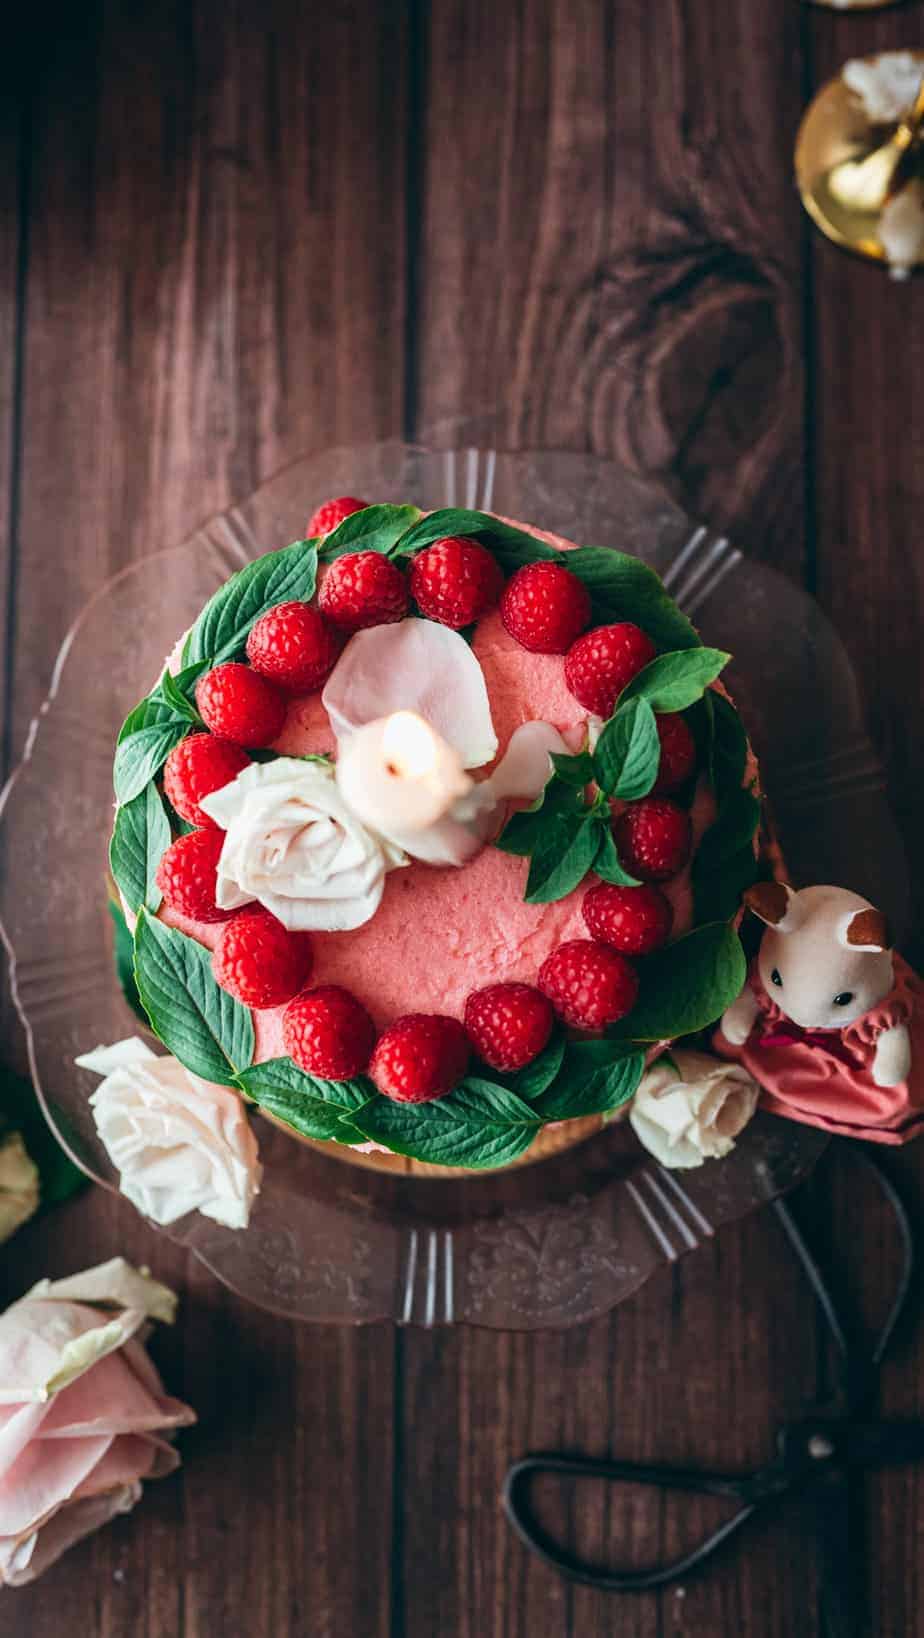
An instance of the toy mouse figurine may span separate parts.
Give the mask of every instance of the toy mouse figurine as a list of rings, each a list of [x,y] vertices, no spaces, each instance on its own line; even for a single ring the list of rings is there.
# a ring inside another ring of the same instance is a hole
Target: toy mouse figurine
[[[924,1128],[924,984],[891,947],[885,917],[862,897],[834,886],[815,886],[796,891],[781,882],[754,885],[744,896],[746,904],[767,926],[745,990],[726,1011],[713,1043],[717,1052],[744,1064],[763,1089],[762,1106],[775,1113],[834,1132],[894,1144],[906,1143]]]

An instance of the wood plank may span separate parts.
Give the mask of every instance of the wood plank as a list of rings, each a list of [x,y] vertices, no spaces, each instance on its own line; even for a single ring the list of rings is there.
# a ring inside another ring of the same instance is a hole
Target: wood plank
[[[175,4],[129,8],[107,1],[80,10],[58,7],[48,38],[33,41],[28,265],[13,644],[12,740],[17,751],[45,689],[58,645],[84,599],[131,558],[175,540],[303,450],[395,432],[402,422],[404,289],[404,17],[386,2],[307,9],[288,0],[261,7]],[[2,1638],[53,1638],[64,1604],[74,1625],[101,1638],[183,1638],[247,1628],[257,1635],[384,1638],[389,1628],[393,1342],[389,1332],[304,1329],[245,1306],[143,1223],[128,1205],[96,1190],[22,1233],[2,1268],[6,1301],[38,1278],[123,1252],[182,1290],[180,1323],[153,1343],[171,1389],[196,1405],[200,1424],[185,1437],[182,1474],[151,1488],[137,1512],[71,1553],[39,1586],[0,1599]],[[0,264],[5,298],[15,291],[16,243],[4,241]],[[2,1037],[4,1057],[21,1059],[22,1041],[8,1008]],[[4,166],[0,188],[14,185],[16,165]],[[0,467],[0,499],[8,499],[8,467]],[[4,372],[16,349],[2,345]]]
[[[418,282],[421,318],[413,395],[417,430],[466,416],[486,418],[501,445],[592,449],[668,479],[696,514],[737,533],[748,548],[798,569],[801,561],[802,353],[799,283],[800,216],[791,188],[788,135],[798,112],[799,12],[737,0],[721,8],[679,7],[670,1],[534,0],[518,8],[498,8],[485,0],[457,0],[432,10],[429,26]]]

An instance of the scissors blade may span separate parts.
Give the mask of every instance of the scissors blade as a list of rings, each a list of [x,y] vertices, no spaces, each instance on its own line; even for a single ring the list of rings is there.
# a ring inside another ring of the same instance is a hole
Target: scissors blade
[[[856,1581],[855,1564],[850,1551],[851,1495],[848,1474],[840,1469],[833,1469],[817,1483],[814,1492],[821,1600],[825,1621],[826,1638],[861,1638],[861,1601]]]

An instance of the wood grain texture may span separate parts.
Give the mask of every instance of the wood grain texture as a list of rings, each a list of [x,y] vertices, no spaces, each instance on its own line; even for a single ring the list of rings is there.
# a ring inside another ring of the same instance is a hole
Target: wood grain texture
[[[594,449],[661,476],[693,511],[794,574],[808,574],[854,652],[904,832],[915,850],[922,823],[920,634],[924,602],[916,524],[923,462],[916,404],[924,282],[899,290],[810,235],[791,189],[790,146],[805,93],[853,51],[906,43],[923,7],[842,19],[776,0],[522,0],[514,7],[473,0],[340,0],[329,6],[92,1],[78,13],[62,5],[32,38],[0,125],[0,501],[14,525],[0,583],[9,587],[8,724],[15,745],[40,700],[58,642],[87,592],[132,556],[172,541],[305,448],[484,416],[500,443]],[[528,1448],[559,1448],[734,1467],[767,1459],[776,1426],[830,1389],[831,1360],[776,1223],[765,1213],[658,1277],[612,1317],[563,1335],[313,1330],[246,1309],[118,1202],[92,1193],[23,1232],[0,1260],[0,1301],[52,1268],[59,1273],[121,1250],[182,1290],[181,1321],[154,1344],[170,1387],[198,1407],[180,1475],[151,1488],[141,1509],[65,1559],[39,1587],[0,1598],[0,1638],[57,1638],[62,1614],[95,1638],[434,1638],[820,1637],[813,1540],[805,1518],[790,1506],[748,1531],[704,1577],[627,1602],[565,1585],[530,1558],[504,1527],[497,1498],[506,1464]],[[591,1560],[653,1562],[718,1521],[706,1504],[547,1485],[538,1493],[543,1519]],[[924,1636],[922,1475],[901,1469],[865,1487],[868,1632]],[[802,1206],[834,1263],[859,1250],[856,1306],[871,1320],[896,1267],[888,1220],[844,1154],[823,1165]],[[920,1338],[910,1334],[884,1376],[885,1409],[921,1415]],[[924,1200],[921,1147],[889,1160],[908,1197]],[[21,1042],[7,1007],[3,1051],[21,1062]]]

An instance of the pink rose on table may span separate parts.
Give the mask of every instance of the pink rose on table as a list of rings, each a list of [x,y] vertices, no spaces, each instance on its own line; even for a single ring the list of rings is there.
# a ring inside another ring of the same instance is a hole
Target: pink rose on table
[[[176,1298],[168,1289],[119,1258],[58,1282],[42,1281],[0,1317],[0,1586],[17,1586],[32,1581],[74,1544],[120,1513],[130,1511],[141,1497],[143,1481],[169,1474],[180,1462],[169,1437],[175,1429],[196,1421],[189,1406],[168,1397],[144,1346],[151,1319],[173,1320]]]

